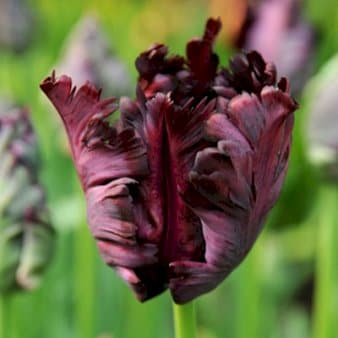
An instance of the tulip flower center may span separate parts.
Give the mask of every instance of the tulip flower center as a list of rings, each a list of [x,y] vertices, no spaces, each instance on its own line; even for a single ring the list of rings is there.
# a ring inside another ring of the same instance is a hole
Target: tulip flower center
[[[204,253],[204,241],[201,230],[201,221],[187,205],[182,196],[188,185],[188,175],[200,145],[199,130],[193,134],[185,134],[185,129],[194,112],[194,108],[184,109],[173,105],[167,96],[161,95],[153,99],[152,106],[151,122],[147,123],[148,146],[148,161],[150,169],[150,177],[144,184],[149,185],[152,192],[152,203],[150,207],[156,215],[157,228],[160,232],[159,241],[159,262],[166,269],[171,262],[185,260],[203,261]]]

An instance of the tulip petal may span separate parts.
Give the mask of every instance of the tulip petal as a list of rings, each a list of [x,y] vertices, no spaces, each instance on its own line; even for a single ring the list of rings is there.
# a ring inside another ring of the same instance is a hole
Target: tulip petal
[[[286,170],[293,119],[292,113],[296,106],[295,102],[286,94],[271,87],[267,87],[262,91],[260,100],[256,96],[245,93],[232,99],[229,103],[227,111],[229,118],[224,114],[215,114],[209,118],[206,131],[209,138],[215,140],[219,139],[216,147],[205,148],[197,154],[194,165],[189,176],[194,190],[187,190],[186,200],[202,222],[203,235],[206,243],[205,256],[207,264],[229,272],[244,258],[259,233],[263,219],[278,197]],[[199,194],[211,204],[199,203],[198,199],[187,196],[192,191]]]
[[[201,39],[197,38],[190,41],[187,45],[187,57],[191,71],[194,76],[198,81],[199,85],[204,87],[209,84],[214,77],[215,76],[218,64],[218,56],[213,52],[212,47],[214,41],[221,27],[221,23],[220,20],[209,19],[207,22],[203,38]]]
[[[227,275],[227,272],[208,265],[204,263],[188,261],[181,261],[179,262],[174,262],[170,264],[171,277],[169,287],[174,300],[178,304],[183,304],[192,300],[198,296],[208,292],[215,288]]]

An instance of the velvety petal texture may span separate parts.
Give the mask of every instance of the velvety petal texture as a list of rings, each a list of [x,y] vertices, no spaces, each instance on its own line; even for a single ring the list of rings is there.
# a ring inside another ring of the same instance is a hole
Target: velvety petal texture
[[[176,303],[185,303],[214,288],[241,262],[252,246],[261,229],[265,217],[278,198],[287,167],[290,148],[293,113],[297,105],[290,96],[288,81],[282,78],[276,85],[276,72],[273,65],[265,62],[257,52],[239,54],[232,59],[229,69],[219,68],[218,59],[212,48],[215,38],[221,27],[220,20],[208,19],[203,37],[191,40],[187,46],[187,58],[169,55],[165,45],[156,44],[137,58],[136,65],[139,75],[135,101],[128,98],[101,100],[99,91],[88,83],[76,90],[68,76],[57,77],[53,74],[42,82],[41,87],[58,111],[67,130],[75,162],[87,200],[89,224],[103,258],[133,289],[142,302],[169,288]],[[114,124],[109,123],[109,115],[117,110],[121,111],[121,118]]]

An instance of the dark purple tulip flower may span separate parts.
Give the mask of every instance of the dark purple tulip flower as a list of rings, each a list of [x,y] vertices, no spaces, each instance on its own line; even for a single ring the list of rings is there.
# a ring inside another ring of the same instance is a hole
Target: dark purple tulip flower
[[[243,260],[258,236],[267,213],[277,200],[287,168],[296,102],[289,96],[289,85],[285,78],[276,83],[276,72],[273,65],[265,62],[258,53],[239,54],[232,59],[229,69],[219,68],[217,55],[212,50],[214,40],[221,27],[220,20],[208,19],[203,37],[191,40],[187,45],[187,58],[167,55],[167,46],[156,44],[137,58],[136,65],[139,75],[136,100],[122,97],[118,105],[113,98],[100,101],[100,91],[87,83],[76,91],[67,75],[56,78],[54,74],[43,81],[41,87],[57,109],[65,124],[72,149],[74,161],[87,199],[88,221],[102,256],[108,265],[112,266],[133,289],[142,302],[169,288],[176,303],[182,304],[214,288]],[[114,126],[106,119],[116,110],[121,111],[121,118]]]

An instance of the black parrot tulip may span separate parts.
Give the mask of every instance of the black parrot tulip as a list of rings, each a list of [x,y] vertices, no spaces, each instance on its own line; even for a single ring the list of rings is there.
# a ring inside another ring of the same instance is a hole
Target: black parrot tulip
[[[287,168],[296,102],[290,97],[288,81],[283,78],[276,84],[276,71],[274,65],[265,62],[257,52],[237,55],[231,60],[229,70],[219,67],[217,55],[213,51],[214,40],[221,27],[220,20],[208,19],[203,37],[191,40],[187,45],[187,58],[168,55],[167,46],[158,44],[140,55],[135,62],[139,75],[136,100],[121,98],[119,104],[113,99],[100,100],[100,91],[87,83],[76,91],[67,75],[57,78],[54,74],[43,81],[41,87],[56,108],[64,122],[72,149],[74,161],[87,199],[88,221],[103,259],[130,285],[142,302],[169,288],[176,303],[184,303],[215,288],[244,258],[256,240],[268,211],[273,207],[279,195]],[[118,110],[122,113],[120,119],[112,126],[107,119],[110,114]]]

